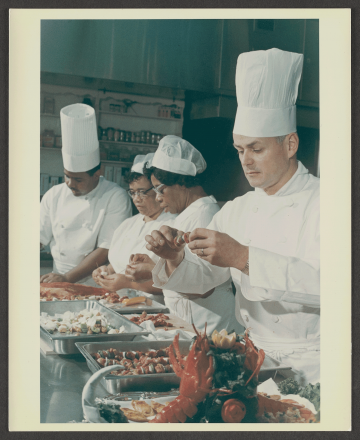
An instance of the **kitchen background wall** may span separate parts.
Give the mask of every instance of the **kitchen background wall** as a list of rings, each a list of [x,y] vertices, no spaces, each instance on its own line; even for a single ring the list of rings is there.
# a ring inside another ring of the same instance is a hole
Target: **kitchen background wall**
[[[265,50],[272,47],[304,54],[304,66],[297,104],[298,126],[300,145],[298,157],[313,174],[318,173],[319,130],[319,20],[43,20],[41,28],[41,67],[42,99],[46,93],[65,92],[80,96],[95,95],[97,104],[100,98],[114,97],[118,99],[158,100],[168,105],[175,104],[182,108],[183,117],[174,127],[156,118],[148,119],[148,130],[164,134],[180,134],[202,152],[208,164],[210,178],[207,190],[220,201],[230,200],[250,189],[232,145],[232,130],[236,111],[235,72],[237,58],[240,53],[253,50]],[[61,171],[61,154],[42,150],[41,159],[41,170],[50,164]],[[143,130],[143,119],[134,120],[134,130]],[[124,119],[119,116],[118,125],[126,125]],[[41,130],[48,123],[43,117]]]

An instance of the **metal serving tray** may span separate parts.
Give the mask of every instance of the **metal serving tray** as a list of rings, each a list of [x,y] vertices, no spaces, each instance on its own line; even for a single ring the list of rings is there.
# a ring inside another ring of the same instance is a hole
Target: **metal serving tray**
[[[109,374],[102,379],[102,383],[109,393],[114,394],[130,391],[158,391],[163,392],[179,386],[180,378],[174,373],[157,373],[155,374],[149,374],[129,376],[117,376]],[[98,342],[94,343],[84,342],[75,343],[79,350],[84,356],[91,372],[94,373],[102,368],[91,355],[99,350],[106,350],[113,347],[119,351],[149,351],[151,348],[157,350],[166,348],[174,342],[170,340],[152,341],[142,341],[124,342],[120,341],[112,342]],[[188,354],[190,345],[192,341],[179,339],[180,352],[184,355]]]
[[[281,363],[275,359],[267,355],[266,355],[258,376],[258,379],[260,383],[272,378],[274,379],[278,371],[289,370],[292,368],[288,366]]]
[[[106,307],[117,312],[121,314],[141,314],[143,310],[149,313],[169,313],[169,309],[166,306],[151,299],[147,298],[145,303],[137,304],[130,306],[126,306],[121,303],[116,303],[112,304],[110,303],[106,304]],[[126,295],[130,298],[138,296],[144,296],[143,292],[132,289],[128,289],[128,293]]]
[[[52,316],[70,311],[75,313],[85,309],[97,311],[101,312],[113,327],[119,328],[123,325],[126,329],[126,333],[110,334],[103,333],[90,335],[84,334],[77,336],[71,334],[67,335],[59,333],[51,334],[40,325],[40,335],[53,349],[57,354],[70,354],[79,353],[74,343],[82,341],[92,342],[99,341],[131,341],[140,333],[146,335],[150,334],[141,327],[122,316],[112,310],[105,307],[100,304],[95,300],[62,301],[40,302],[40,312],[45,312]]]

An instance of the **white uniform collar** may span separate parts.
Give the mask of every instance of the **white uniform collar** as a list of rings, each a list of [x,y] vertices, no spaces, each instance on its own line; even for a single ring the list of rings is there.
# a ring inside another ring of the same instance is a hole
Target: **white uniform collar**
[[[194,209],[197,209],[206,204],[216,204],[217,202],[214,196],[210,195],[212,196],[201,197],[203,198],[198,199],[191,204],[183,211],[179,214],[176,220],[182,222],[187,219],[188,216],[192,214]]]
[[[284,186],[279,189],[277,193],[268,197],[274,197],[291,195],[291,194],[299,192],[305,186],[308,181],[309,177],[309,172],[299,160],[298,163],[298,167],[295,173],[291,178]],[[261,188],[255,188],[255,192],[259,194],[267,195],[265,191]]]

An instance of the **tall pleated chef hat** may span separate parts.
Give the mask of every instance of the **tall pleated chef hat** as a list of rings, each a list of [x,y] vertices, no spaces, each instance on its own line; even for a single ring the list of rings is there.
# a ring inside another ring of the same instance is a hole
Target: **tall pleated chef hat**
[[[296,131],[296,102],[303,63],[303,55],[273,48],[265,51],[256,51],[239,54],[236,71],[236,91],[238,105],[233,133],[250,137],[272,137],[285,135]]]
[[[84,104],[74,104],[62,108],[60,112],[61,121],[62,143],[62,152],[64,168],[71,172],[85,172],[90,170],[100,164],[100,155],[95,112],[93,108]]]
[[[156,151],[153,159],[152,166],[163,170],[178,174],[194,176],[201,173],[206,169],[207,165],[202,155],[195,147],[185,140],[177,136],[169,135],[162,138]]]
[[[146,155],[137,155],[134,160],[133,164],[131,168],[131,172],[135,172],[137,173],[144,174],[143,171],[145,164],[146,168],[150,168],[152,165],[152,161],[155,153],[150,153]]]

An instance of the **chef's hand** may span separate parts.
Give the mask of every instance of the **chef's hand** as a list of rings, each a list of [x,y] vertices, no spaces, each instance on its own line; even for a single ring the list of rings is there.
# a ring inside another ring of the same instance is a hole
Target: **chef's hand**
[[[158,256],[174,263],[179,263],[183,260],[185,243],[181,244],[177,246],[174,243],[174,239],[178,236],[183,234],[183,232],[168,226],[161,226],[159,231],[156,230],[152,231],[151,235],[148,235],[144,238],[147,242],[146,248],[151,251]]]
[[[40,278],[40,283],[47,283],[64,282],[68,282],[68,281],[64,275],[53,273],[47,273],[49,274],[42,275]]]
[[[242,245],[227,234],[202,228],[197,228],[190,234],[189,238],[190,242],[188,246],[190,250],[202,259],[207,261],[216,266],[223,267],[233,267],[243,271],[249,257],[249,248]]]
[[[114,292],[121,289],[127,287],[125,286],[124,285],[124,275],[115,273],[110,275],[98,277],[96,283],[97,281],[97,284],[106,289],[110,291]]]
[[[108,273],[107,266],[105,265],[99,267],[92,272],[92,277],[94,281],[98,284],[99,284],[97,279],[103,277],[102,272],[106,272],[107,275]]]
[[[142,283],[152,279],[152,270],[155,266],[154,262],[148,255],[144,254],[135,254],[130,256],[129,265],[128,264],[125,271],[125,275],[127,279],[133,282]]]

